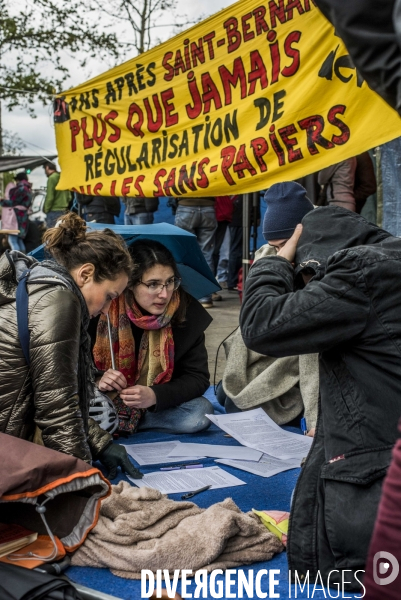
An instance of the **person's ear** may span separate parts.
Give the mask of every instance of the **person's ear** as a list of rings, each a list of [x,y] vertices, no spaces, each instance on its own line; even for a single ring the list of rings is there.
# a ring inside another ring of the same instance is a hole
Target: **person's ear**
[[[93,282],[94,279],[95,269],[94,265],[91,263],[85,263],[79,267],[76,273],[76,282],[80,288],[89,283]]]

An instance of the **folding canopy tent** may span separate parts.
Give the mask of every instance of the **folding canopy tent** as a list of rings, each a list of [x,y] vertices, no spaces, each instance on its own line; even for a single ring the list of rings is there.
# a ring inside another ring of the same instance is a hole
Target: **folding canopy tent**
[[[44,164],[49,161],[53,161],[57,156],[57,154],[53,154],[48,156],[0,156],[0,172],[14,171],[21,168],[29,169],[31,170]]]

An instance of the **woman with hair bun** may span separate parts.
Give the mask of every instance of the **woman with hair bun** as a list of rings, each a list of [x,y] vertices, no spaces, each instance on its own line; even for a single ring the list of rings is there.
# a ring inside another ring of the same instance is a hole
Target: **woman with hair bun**
[[[94,368],[90,352],[90,339],[87,332],[90,319],[100,314],[107,314],[112,301],[124,291],[131,273],[131,259],[122,239],[110,230],[87,231],[85,222],[74,213],[68,213],[43,235],[46,249],[53,259],[39,262],[17,251],[6,252],[0,259],[0,432],[43,444],[47,447],[69,454],[89,462],[93,459],[100,460],[109,470],[109,479],[116,476],[118,466],[134,477],[142,477],[130,462],[123,447],[113,444],[111,436],[88,417],[90,402],[94,394]],[[29,366],[19,339],[17,319],[16,292],[19,281],[28,268],[26,287],[28,296]]]
[[[212,320],[208,313],[199,302],[183,290],[177,266],[171,253],[165,246],[156,241],[144,239],[135,242],[128,247],[134,262],[128,286],[125,293],[111,303],[109,314],[112,327],[112,338],[116,369],[111,369],[111,362],[106,318],[101,314],[96,332],[91,329],[92,342],[96,341],[93,351],[96,365],[104,373],[99,383],[100,391],[118,391],[114,400],[119,416],[120,430],[132,433],[136,430],[154,430],[177,434],[197,432],[209,427],[210,421],[204,414],[213,413],[213,406],[203,395],[209,385],[208,360],[204,332]]]

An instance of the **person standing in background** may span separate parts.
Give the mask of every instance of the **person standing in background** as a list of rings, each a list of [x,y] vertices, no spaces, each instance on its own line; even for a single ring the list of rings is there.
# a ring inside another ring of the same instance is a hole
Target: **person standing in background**
[[[217,228],[215,234],[215,246],[213,254],[214,270],[215,277],[217,277],[219,273],[219,265],[221,258],[221,251],[228,227],[232,219],[234,207],[234,202],[237,197],[235,194],[231,196],[217,196],[215,200],[215,211],[217,223]],[[225,287],[227,287],[227,277],[223,280],[225,285],[223,286],[221,281],[219,280],[220,286]],[[228,276],[228,259],[227,261],[227,274]]]
[[[217,223],[215,211],[215,198],[208,197],[202,198],[182,198],[178,199],[178,205],[175,217],[175,225],[196,235],[199,246],[212,273],[214,273],[214,265],[213,256],[215,245],[215,233],[217,229]],[[212,308],[214,300],[221,300],[221,296],[215,293],[204,297],[198,300],[204,308]]]
[[[376,177],[372,160],[368,152],[364,152],[356,156],[326,168],[320,171],[318,177],[318,182],[321,186],[317,206],[333,205],[337,205],[360,214],[363,207],[368,197],[375,193],[377,188]]]
[[[8,217],[12,217],[9,210],[9,215],[5,216],[6,211],[3,210],[4,205],[5,204],[1,203],[2,208],[2,212],[1,216],[2,220],[2,229],[6,229],[10,228],[9,221]],[[16,184],[15,182],[15,178],[6,185],[4,193],[4,200],[9,201],[11,196],[9,196],[11,189],[15,188]],[[7,238],[8,245],[13,249],[13,240],[12,236],[8,235]]]
[[[153,224],[154,220],[154,214],[157,210],[159,205],[159,199],[155,197],[150,198],[140,197],[120,197],[121,200],[126,206],[124,217],[124,225],[138,225]]]
[[[4,207],[2,214],[3,226],[13,229],[15,227],[19,230],[18,234],[8,236],[8,242],[12,250],[18,250],[24,253],[26,252],[24,241],[28,228],[28,210],[32,202],[32,198],[31,185],[28,181],[28,177],[25,171],[15,176],[16,185],[12,186],[7,186],[8,197],[1,201],[1,206]],[[5,209],[11,209],[9,216],[11,220],[16,221],[17,224],[8,226],[5,219]]]
[[[51,162],[46,162],[44,166],[45,173],[48,179],[46,195],[43,210],[46,215],[47,228],[53,227],[56,223],[60,216],[64,214],[69,206],[71,195],[68,190],[56,190],[60,177],[60,173],[58,172],[55,164]]]
[[[8,200],[10,199],[10,195],[9,195],[11,190],[16,187],[15,178],[14,176],[13,179],[13,180],[8,182],[5,188],[4,195],[4,199]]]
[[[108,224],[114,224],[115,222],[114,218],[120,214],[120,201],[119,197],[114,196],[99,196],[87,195],[79,193],[76,193],[76,200],[82,208],[82,216],[85,218],[86,222],[93,222]]]
[[[318,176],[318,183],[322,187],[319,199],[319,205],[337,205],[356,213],[356,204],[354,191],[355,181],[355,175],[357,163],[356,156],[348,159],[321,170]]]

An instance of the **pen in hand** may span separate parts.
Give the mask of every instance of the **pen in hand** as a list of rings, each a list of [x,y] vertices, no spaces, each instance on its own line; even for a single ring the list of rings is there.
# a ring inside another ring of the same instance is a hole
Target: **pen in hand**
[[[307,435],[308,431],[307,428],[306,419],[303,417],[300,422],[301,429],[303,433],[303,435]]]

